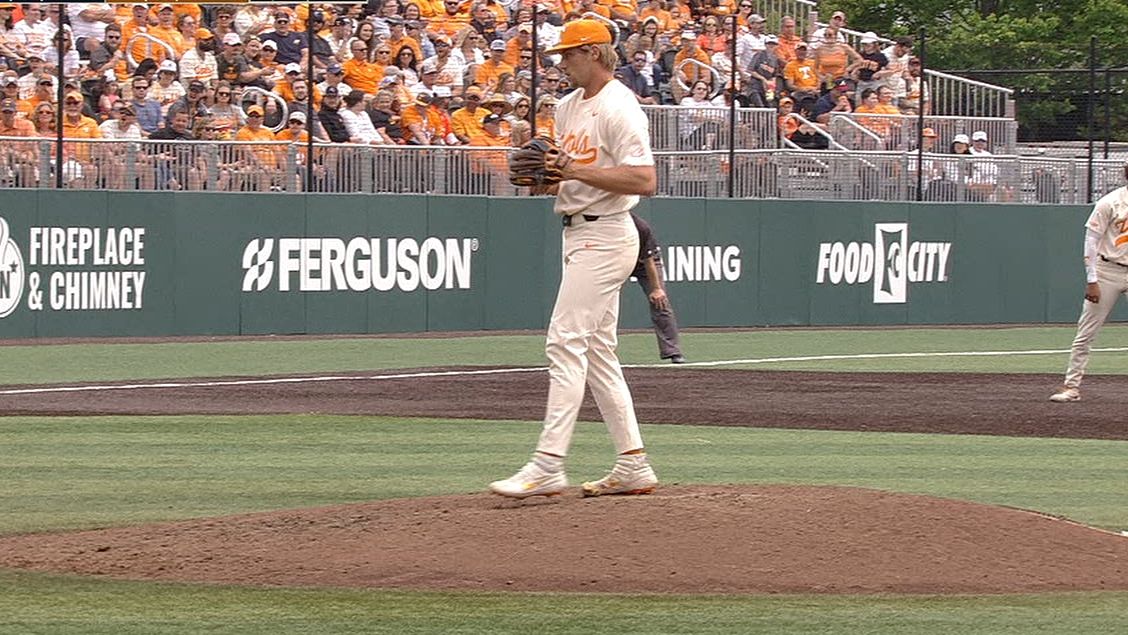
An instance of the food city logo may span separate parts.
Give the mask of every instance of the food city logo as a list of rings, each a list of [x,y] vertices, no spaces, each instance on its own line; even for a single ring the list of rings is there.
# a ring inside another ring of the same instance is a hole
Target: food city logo
[[[0,217],[0,318],[9,316],[17,309],[25,295],[27,308],[34,311],[129,310],[142,308],[146,275],[144,249],[145,227],[86,227],[46,226],[29,228],[26,263],[6,220]]]
[[[909,225],[905,223],[877,223],[874,227],[874,239],[872,243],[860,242],[824,242],[819,245],[816,283],[836,285],[844,283],[849,285],[873,282],[873,303],[878,304],[907,302],[908,283],[947,282],[949,274],[949,260],[952,242],[909,242]]]
[[[271,288],[280,292],[381,291],[399,290],[409,292],[420,289],[470,289],[472,256],[479,249],[479,240],[475,238],[448,238],[428,237],[420,241],[412,237],[392,238],[358,237],[347,239],[331,237],[283,238],[253,238],[246,244],[242,254],[243,292],[261,292]]]

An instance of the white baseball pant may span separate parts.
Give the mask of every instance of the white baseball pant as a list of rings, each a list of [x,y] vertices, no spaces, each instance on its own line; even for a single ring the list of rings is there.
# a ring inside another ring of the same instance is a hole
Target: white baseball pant
[[[1078,330],[1072,345],[1069,363],[1065,377],[1064,386],[1071,388],[1079,388],[1089,359],[1091,346],[1101,328],[1114,308],[1121,295],[1128,295],[1128,267],[1099,260],[1096,265],[1101,299],[1096,304],[1084,299],[1081,315],[1078,322]]]
[[[585,383],[590,386],[618,454],[643,447],[632,398],[616,355],[620,291],[634,267],[638,252],[638,233],[628,213],[618,213],[587,222],[577,215],[575,224],[564,229],[562,278],[547,334],[546,351],[549,362],[550,383],[544,426],[537,447],[538,451],[559,456],[567,454],[585,390]]]

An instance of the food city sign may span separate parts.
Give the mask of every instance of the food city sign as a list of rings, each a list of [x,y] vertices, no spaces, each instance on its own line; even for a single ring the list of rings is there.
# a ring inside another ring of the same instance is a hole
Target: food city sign
[[[947,282],[949,278],[949,260],[952,242],[909,241],[909,223],[876,223],[873,242],[822,242],[818,248],[816,283],[833,285],[873,283],[873,302],[877,304],[906,303],[909,283]]]

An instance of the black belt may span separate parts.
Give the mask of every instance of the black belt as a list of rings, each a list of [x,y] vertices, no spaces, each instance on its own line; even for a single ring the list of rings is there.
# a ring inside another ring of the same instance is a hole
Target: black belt
[[[573,215],[563,215],[562,218],[562,226],[567,227],[572,226],[573,222]],[[597,215],[581,214],[583,219],[588,222],[592,222],[597,220],[601,217]]]
[[[1109,259],[1104,256],[1105,255],[1100,255],[1100,259],[1105,262],[1111,263],[1120,267],[1128,268],[1128,265],[1123,264]]]

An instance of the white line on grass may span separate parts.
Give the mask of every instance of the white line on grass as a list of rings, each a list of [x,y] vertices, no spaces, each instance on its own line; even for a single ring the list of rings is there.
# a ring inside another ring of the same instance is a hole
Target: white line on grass
[[[264,385],[345,381],[368,381],[541,372],[547,371],[547,367],[523,367],[519,368],[419,372],[361,376],[338,375],[228,380],[196,381],[114,384],[98,384],[10,389],[0,390],[0,395],[11,395],[171,388],[189,388]],[[1037,355],[1070,353],[1070,350],[1056,350],[1043,349],[1018,351],[978,351],[851,354],[780,357],[694,362],[679,365],[683,367],[704,367],[799,362],[866,359],[944,357],[975,357]],[[652,368],[659,367],[672,368],[670,364],[635,364],[622,366],[626,368]],[[1091,352],[1128,352],[1128,347],[1094,348]]]

